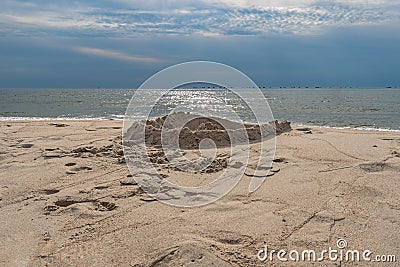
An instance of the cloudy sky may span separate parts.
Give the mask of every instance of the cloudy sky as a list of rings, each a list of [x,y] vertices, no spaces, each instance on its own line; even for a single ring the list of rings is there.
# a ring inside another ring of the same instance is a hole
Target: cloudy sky
[[[186,0],[102,0],[96,1],[74,0],[1,0],[0,5],[0,87],[89,87],[130,88],[137,87],[151,75],[167,66],[191,60],[209,60],[228,64],[246,73],[260,86],[352,86],[361,87],[400,86],[400,0],[394,0]]]

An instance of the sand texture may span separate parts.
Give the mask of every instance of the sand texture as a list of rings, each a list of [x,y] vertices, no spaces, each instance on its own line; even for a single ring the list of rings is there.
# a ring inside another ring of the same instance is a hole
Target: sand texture
[[[336,246],[337,238],[344,238],[351,248],[368,249],[378,254],[400,254],[400,133],[297,127],[278,136],[276,154],[269,176],[258,190],[249,195],[248,186],[252,177],[251,168],[255,163],[250,158],[249,169],[236,188],[220,200],[212,204],[196,208],[178,208],[160,203],[141,190],[126,166],[121,143],[122,121],[1,121],[0,129],[0,266],[340,266],[340,262],[325,261],[321,263],[300,262],[283,264],[278,261],[261,263],[256,254],[266,243],[270,249],[325,249]],[[226,156],[222,151],[208,171],[195,174],[193,181],[185,179],[186,173],[169,167],[158,149],[148,150],[154,162],[170,181],[194,184],[207,181],[222,171],[226,163]],[[341,266],[369,266],[366,262],[343,263]],[[214,129],[205,122],[201,126],[203,130]],[[253,143],[250,153],[257,153],[257,143]],[[186,148],[189,154],[192,147],[190,142]]]

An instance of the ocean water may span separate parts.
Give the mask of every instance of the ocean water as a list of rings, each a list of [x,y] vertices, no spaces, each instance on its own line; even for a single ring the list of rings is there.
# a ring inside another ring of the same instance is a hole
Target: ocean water
[[[334,89],[330,88],[304,89],[261,89],[271,108],[274,118],[281,120],[285,119],[299,125],[313,125],[333,127],[347,127],[351,128],[400,130],[400,89],[395,88],[357,89]],[[123,119],[127,106],[135,91],[134,89],[0,89],[0,120],[45,119]],[[187,99],[196,100],[204,108],[212,110],[223,116],[229,106],[243,118],[251,120],[248,108],[232,94],[225,90],[217,89],[178,89],[155,104],[152,115],[157,116],[187,103]],[[151,89],[145,95],[141,95],[143,107],[154,104]],[[224,103],[220,102],[221,98]]]

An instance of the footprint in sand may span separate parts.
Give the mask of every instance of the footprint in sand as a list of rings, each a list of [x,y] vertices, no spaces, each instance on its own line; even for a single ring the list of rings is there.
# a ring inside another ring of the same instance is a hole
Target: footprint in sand
[[[47,148],[44,150],[43,157],[45,159],[60,158],[66,155],[64,153],[61,149],[57,148]]]
[[[72,171],[76,172],[79,171],[88,170],[89,171],[93,169],[90,167],[84,166],[80,166],[82,167],[77,167],[72,169]]]
[[[75,204],[86,203],[90,203],[94,206],[95,210],[102,211],[111,211],[118,207],[114,203],[105,201],[101,201],[94,199],[81,198],[77,197],[67,196],[67,197],[59,199],[58,200],[54,202],[55,206],[60,207],[68,207]]]
[[[380,172],[387,168],[389,166],[386,163],[382,162],[374,162],[372,163],[368,163],[360,164],[359,167],[365,171],[370,172]]]
[[[233,245],[241,245],[250,244],[254,243],[254,241],[250,236],[242,235],[233,232],[227,231],[221,231],[217,233],[215,237],[211,237],[212,239],[216,239],[216,241],[222,243],[222,244]]]
[[[72,167],[70,166],[74,166],[77,164],[73,162],[70,163],[66,163],[65,166]]]
[[[30,148],[34,146],[33,144],[21,144],[20,147],[23,148]]]
[[[142,192],[139,190],[131,190],[124,192],[116,193],[112,195],[112,198],[117,199],[122,199],[132,197]]]
[[[100,202],[94,202],[92,203],[96,206],[96,210],[101,211],[110,211],[114,210],[117,206],[114,203],[110,202],[102,201]]]
[[[59,209],[59,207],[55,205],[48,205],[43,208],[44,212],[45,215],[49,215],[50,213],[55,211]]]
[[[45,151],[52,151],[61,150],[59,148],[46,148]]]
[[[148,195],[143,195],[145,196],[141,196],[140,199],[142,201],[147,202],[151,202],[156,201],[156,199]]]
[[[120,185],[123,186],[132,186],[137,185],[136,179],[135,181],[133,178],[129,178],[131,179],[126,179],[120,180]]]
[[[109,188],[109,185],[98,185],[94,187],[94,189],[101,190],[103,190]]]
[[[277,163],[288,163],[288,161],[284,158],[276,158],[272,160],[274,161],[272,162]]]
[[[57,193],[61,191],[57,189],[44,189],[40,191],[40,193],[48,195],[56,194]]]
[[[77,172],[87,170],[87,171],[91,171],[92,169],[91,167],[83,166],[79,167],[72,168],[70,171],[66,171],[66,174],[70,175],[77,174]],[[74,166],[77,164],[75,163],[69,163],[65,164],[65,166]]]

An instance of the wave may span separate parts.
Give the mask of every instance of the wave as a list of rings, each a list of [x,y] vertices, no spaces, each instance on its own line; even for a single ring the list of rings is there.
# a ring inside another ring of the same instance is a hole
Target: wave
[[[94,121],[109,120],[124,121],[125,115],[118,114],[114,114],[108,117],[0,117],[0,121]],[[359,126],[361,127],[341,126],[336,126],[318,125],[312,124],[314,125],[292,122],[292,125],[298,127],[303,127],[335,129],[350,130],[371,131],[394,132],[400,132],[400,129],[381,128],[371,127]]]
[[[298,123],[293,122],[292,125],[294,126],[301,127],[320,128],[332,129],[349,130],[369,131],[373,131],[392,132],[400,132],[400,129],[381,128],[375,127],[357,126],[359,127],[343,126],[337,126],[317,125],[310,125],[306,124]]]
[[[0,117],[0,121],[79,121],[104,120],[119,120],[123,121],[124,117],[123,115],[122,118],[116,117]]]

